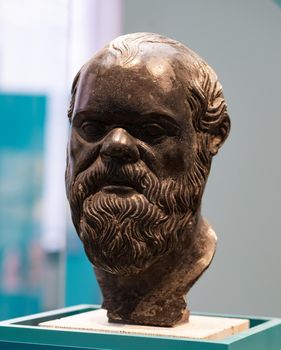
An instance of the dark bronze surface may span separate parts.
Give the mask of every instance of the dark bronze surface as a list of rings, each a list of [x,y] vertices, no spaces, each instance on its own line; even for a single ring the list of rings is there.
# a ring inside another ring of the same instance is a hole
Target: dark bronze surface
[[[206,221],[201,217],[200,208],[201,200],[213,157],[228,136],[230,124],[221,86],[214,71],[195,53],[178,42],[156,34],[146,33],[136,33],[117,38],[100,51],[83,66],[74,80],[69,115],[71,130],[68,148],[66,176],[66,188],[74,224],[90,261],[93,265],[104,297],[103,307],[107,309],[109,321],[149,325],[172,326],[188,318],[185,297],[186,293],[209,265],[215,252],[216,236]]]

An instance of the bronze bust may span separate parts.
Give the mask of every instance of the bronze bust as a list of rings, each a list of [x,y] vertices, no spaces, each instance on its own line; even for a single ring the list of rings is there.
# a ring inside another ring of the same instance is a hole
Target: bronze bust
[[[211,262],[216,249],[216,235],[209,225],[201,216],[200,209],[201,199],[210,169],[212,159],[229,134],[230,122],[221,86],[214,71],[195,53],[177,41],[153,33],[136,33],[118,37],[85,64],[74,79],[69,114],[71,130],[68,148],[66,176],[66,190],[71,209],[73,222],[89,259],[93,266],[103,294],[103,306],[108,312],[109,321],[145,325],[172,326],[188,318],[189,313],[186,306],[185,295]]]

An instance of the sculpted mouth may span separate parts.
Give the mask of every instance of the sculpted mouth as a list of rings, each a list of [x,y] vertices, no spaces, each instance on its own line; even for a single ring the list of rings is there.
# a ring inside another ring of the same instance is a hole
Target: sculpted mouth
[[[108,193],[114,193],[120,195],[127,195],[137,193],[137,192],[133,187],[120,185],[107,185],[102,187],[102,191]]]
[[[102,191],[108,193],[114,193],[120,195],[127,195],[137,193],[142,193],[142,191],[141,187],[127,180],[118,178],[113,178],[113,177],[101,184],[100,189]]]

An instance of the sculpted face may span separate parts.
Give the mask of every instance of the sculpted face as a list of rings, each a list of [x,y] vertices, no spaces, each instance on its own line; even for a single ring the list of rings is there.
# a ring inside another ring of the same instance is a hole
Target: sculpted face
[[[72,172],[77,173],[84,168],[85,163],[91,163],[100,158],[105,163],[120,164],[133,164],[141,161],[161,179],[176,178],[181,174],[185,174],[194,161],[194,151],[196,147],[196,135],[192,123],[191,112],[181,85],[176,81],[171,67],[162,67],[166,79],[162,82],[149,71],[149,65],[141,64],[128,68],[117,65],[113,65],[96,74],[100,61],[97,65],[93,64],[80,80],[81,87],[77,95],[72,122],[70,147],[71,157],[73,164]]]
[[[201,198],[211,162],[210,151],[203,147],[202,136],[194,129],[193,107],[187,97],[181,81],[177,75],[177,65],[173,58],[174,50],[167,46],[163,46],[156,57],[148,49],[145,55],[138,54],[132,61],[117,60],[105,50],[87,65],[80,73],[71,120],[71,133],[68,151],[68,163],[66,177],[67,192],[72,212],[73,222],[82,241],[87,255],[93,265],[110,273],[133,274],[145,269],[160,258],[180,245],[187,246],[192,243],[193,233]]]

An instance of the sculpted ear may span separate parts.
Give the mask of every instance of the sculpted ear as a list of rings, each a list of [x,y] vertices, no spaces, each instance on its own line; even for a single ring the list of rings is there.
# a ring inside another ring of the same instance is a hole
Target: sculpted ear
[[[199,83],[195,81],[193,90],[191,94],[190,103],[193,108],[195,117],[194,117],[193,121],[196,131],[203,132],[206,137],[207,143],[206,145],[211,156],[216,155],[220,147],[222,146],[228,135],[230,130],[230,119],[227,111],[227,107],[222,90],[222,86],[218,80],[216,73],[206,63],[201,63]]]
[[[213,129],[212,127],[210,131],[209,142],[209,150],[212,156],[216,155],[219,149],[223,144],[229,134],[231,124],[230,119],[227,113],[225,113],[225,114],[221,119],[219,123]]]

